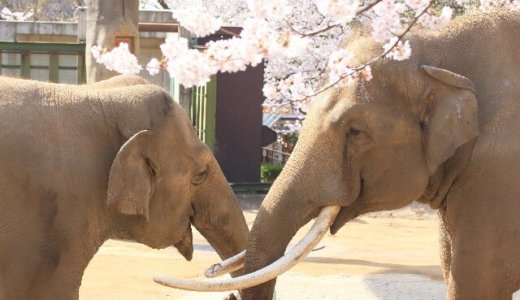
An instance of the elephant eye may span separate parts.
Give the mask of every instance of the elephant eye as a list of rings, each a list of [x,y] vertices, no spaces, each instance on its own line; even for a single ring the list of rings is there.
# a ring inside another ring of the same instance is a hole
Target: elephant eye
[[[351,126],[347,133],[347,141],[353,145],[357,145],[358,147],[365,146],[370,144],[374,141],[373,140],[370,134],[368,133],[366,128],[362,127],[364,129],[359,129],[359,127],[355,126]]]
[[[423,132],[426,128],[426,121],[420,121],[420,127]]]
[[[206,178],[208,173],[207,170],[203,170],[203,171],[198,172],[191,181],[192,184],[197,185],[201,184]]]
[[[361,130],[357,129],[358,128],[351,127],[349,133],[349,135],[353,136],[357,136],[361,134]]]

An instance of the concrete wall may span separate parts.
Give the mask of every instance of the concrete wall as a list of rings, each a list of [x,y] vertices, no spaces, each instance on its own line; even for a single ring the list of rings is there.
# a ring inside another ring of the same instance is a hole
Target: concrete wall
[[[47,22],[16,22],[0,20],[0,41],[11,42],[31,41],[32,40],[50,42],[65,42],[72,43],[76,41],[78,23]]]
[[[79,9],[77,13],[79,22],[17,22],[0,20],[0,42],[33,42],[56,43],[76,43],[84,41],[85,33],[85,22],[86,9]],[[138,56],[139,61],[144,68],[149,60],[153,57],[160,59],[162,55],[160,51],[159,46],[164,40],[168,34],[173,35],[177,33],[153,32],[140,32],[140,37],[141,45]],[[140,11],[140,23],[171,23],[175,22],[170,11],[146,10],[148,11]],[[145,69],[139,75],[154,83],[169,89],[170,83],[170,79],[168,73],[164,71],[155,76],[150,76]],[[19,54],[4,54],[2,57],[2,64],[20,64]],[[48,64],[48,55],[34,55],[31,59],[31,65],[43,65]],[[46,75],[43,70],[34,70],[34,79],[46,80]],[[9,71],[5,69],[1,71],[3,75],[20,76],[19,71],[13,69]],[[64,81],[70,83],[74,81],[69,77],[63,75]],[[70,58],[64,57],[63,60],[70,60]]]

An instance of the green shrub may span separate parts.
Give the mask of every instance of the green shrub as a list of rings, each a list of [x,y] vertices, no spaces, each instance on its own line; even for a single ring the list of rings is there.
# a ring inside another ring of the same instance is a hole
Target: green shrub
[[[281,172],[284,166],[280,164],[264,163],[261,166],[261,181],[264,182],[273,182]]]

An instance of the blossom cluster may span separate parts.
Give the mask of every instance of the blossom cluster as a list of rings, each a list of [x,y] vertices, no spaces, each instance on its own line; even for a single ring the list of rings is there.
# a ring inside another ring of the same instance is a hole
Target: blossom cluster
[[[92,54],[97,63],[103,64],[108,70],[113,71],[126,75],[130,75],[139,73],[142,69],[138,62],[137,58],[130,52],[128,43],[121,43],[110,51],[104,51],[100,46],[96,45],[92,46],[91,51]]]
[[[520,0],[480,0],[480,9],[485,11],[497,8],[501,8],[506,7],[513,10],[520,10]],[[468,0],[456,0],[459,1],[470,1]]]
[[[400,41],[397,37],[392,37],[389,41],[388,43],[383,46],[385,52],[389,53],[386,56],[395,60],[404,60],[410,57],[411,53],[411,48],[408,40],[404,42]]]
[[[350,58],[335,63],[333,59],[345,54],[340,44],[342,40],[347,38],[350,32],[349,24],[357,18],[362,21],[360,10],[365,6],[358,0],[337,1],[325,0],[283,1],[265,0],[247,0],[247,16],[242,22],[242,31],[240,35],[229,40],[212,41],[207,44],[207,49],[203,53],[208,56],[211,67],[216,72],[234,72],[244,70],[248,64],[254,66],[263,61],[267,62],[266,81],[263,91],[268,101],[281,103],[287,100],[298,100],[314,94],[325,84],[336,84],[347,85],[358,78],[369,80],[372,76],[369,66],[362,67],[350,65]],[[387,57],[398,60],[406,59],[412,54],[409,42],[397,40],[396,33],[402,32],[405,28],[406,22],[402,19],[402,15],[411,11],[417,15],[431,4],[429,0],[407,0],[403,2],[392,0],[380,0],[363,14],[371,19],[372,35],[377,42],[385,42],[382,51],[388,51]],[[443,15],[442,22],[436,21],[440,18],[431,13],[430,18],[431,27],[440,28],[448,14]],[[270,67],[284,65],[286,71],[275,75]],[[182,10],[201,10],[201,6],[191,3]],[[168,3],[178,10],[183,4],[173,0]],[[195,81],[186,82],[176,77],[182,84],[189,85]],[[163,51],[164,57],[169,56]],[[177,73],[182,78],[187,77]],[[186,15],[195,16],[195,13]]]
[[[13,12],[5,6],[0,12],[0,18],[1,18],[8,21],[25,21],[32,17],[34,13],[33,13],[32,9],[27,12]]]
[[[267,105],[285,105],[290,101],[295,108],[306,106],[305,99],[335,85],[346,86],[357,80],[370,80],[372,76],[370,63],[382,58],[400,60],[408,59],[413,51],[405,35],[414,25],[437,30],[447,25],[454,15],[453,5],[466,10],[479,9],[485,10],[496,7],[520,8],[520,0],[483,0],[477,5],[471,0],[441,1],[425,0],[374,0],[370,1],[352,0],[302,0],[298,1],[284,0],[165,0],[181,25],[195,35],[201,37],[214,33],[224,24],[242,26],[241,33],[229,39],[208,42],[202,50],[190,49],[187,40],[182,38],[168,38],[161,47],[163,59],[151,59],[146,68],[153,75],[163,68],[179,82],[187,87],[204,84],[217,72],[235,72],[245,70],[247,66],[265,63],[265,84],[263,90]],[[343,47],[353,35],[353,31],[360,26],[369,29],[373,39],[381,45],[381,54],[365,65],[353,65],[354,56]],[[113,55],[100,59],[114,69],[116,64],[108,62],[108,58],[125,62],[125,73],[141,71],[134,60],[117,58]],[[107,52],[97,56],[103,57]]]
[[[187,39],[183,38],[178,39],[170,37],[165,40],[165,43],[160,46],[162,52],[166,60],[166,68],[170,75],[172,77],[181,82],[186,86],[202,85],[208,82],[211,75],[216,73],[217,71],[212,63],[204,53],[194,49],[189,49]]]
[[[197,7],[190,8],[182,8],[178,9],[173,12],[173,17],[176,18],[178,22],[189,31],[199,37],[204,37],[217,31],[221,27],[223,23],[220,18],[215,18],[204,9],[201,6]]]
[[[347,23],[353,20],[356,16],[361,4],[359,0],[334,1],[326,0],[317,0],[316,4],[318,11],[323,15],[327,15],[334,18],[338,22],[343,22]]]

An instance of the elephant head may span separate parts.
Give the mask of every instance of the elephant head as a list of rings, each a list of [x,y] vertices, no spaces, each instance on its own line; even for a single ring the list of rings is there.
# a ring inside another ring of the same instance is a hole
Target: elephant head
[[[191,260],[193,251],[191,225],[194,225],[209,242],[222,258],[226,258],[245,249],[248,231],[245,219],[233,193],[210,149],[197,137],[189,119],[178,105],[166,95],[168,109],[158,113],[163,116],[159,121],[151,122],[150,129],[131,134],[122,129],[122,134],[131,136],[119,150],[111,166],[109,178],[107,204],[112,216],[117,237],[130,238],[154,248],[162,248],[174,245],[187,260]],[[131,120],[119,127],[129,129]]]
[[[367,81],[360,78],[348,87],[329,90],[316,100],[306,119],[298,142],[289,160],[263,202],[250,233],[244,264],[244,277],[262,277],[261,281],[241,280],[242,276],[225,282],[226,289],[240,289],[274,277],[280,273],[267,266],[282,257],[289,242],[299,229],[326,208],[332,213],[331,220],[324,223],[334,235],[345,223],[362,214],[375,211],[397,209],[415,201],[427,202],[434,207],[441,205],[449,187],[470,157],[474,140],[479,132],[475,88],[471,79],[434,65],[437,58],[416,56],[402,63],[383,59],[372,65],[374,79]],[[242,290],[242,299],[271,299],[276,280],[271,280],[266,283]],[[363,46],[357,52],[362,60],[375,56],[379,48]],[[270,275],[263,278],[264,269]],[[289,251],[285,257],[292,255]]]

